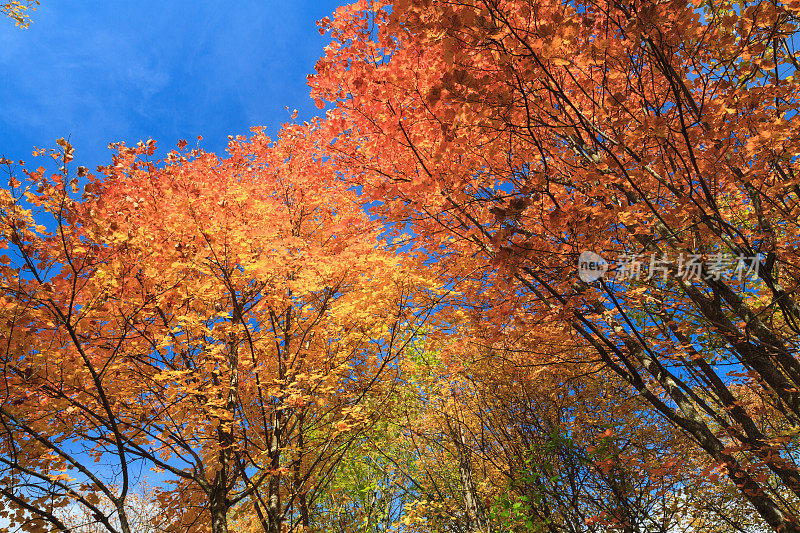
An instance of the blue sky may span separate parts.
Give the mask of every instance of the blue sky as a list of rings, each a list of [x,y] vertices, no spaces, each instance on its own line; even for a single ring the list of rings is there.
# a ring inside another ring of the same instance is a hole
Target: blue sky
[[[32,146],[54,147],[56,138],[69,136],[75,148],[75,163],[91,169],[111,161],[107,143],[121,141],[134,145],[138,140],[156,139],[161,153],[174,147],[180,138],[194,145],[196,136],[203,135],[202,148],[219,153],[223,152],[229,134],[248,134],[251,126],[263,126],[270,135],[298,108],[301,122],[320,113],[308,96],[306,81],[328,40],[318,33],[315,21],[331,14],[341,2],[335,1],[148,1],[80,1],[42,0],[29,29],[17,29],[9,19],[0,20],[0,154],[11,159],[31,159]]]

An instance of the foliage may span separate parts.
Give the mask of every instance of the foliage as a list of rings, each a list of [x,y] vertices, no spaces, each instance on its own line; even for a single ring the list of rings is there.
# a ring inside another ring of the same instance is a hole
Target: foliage
[[[267,531],[280,531],[283,521],[306,521],[318,487],[356,434],[374,415],[365,405],[391,390],[393,366],[402,347],[413,338],[418,306],[410,299],[417,277],[378,243],[376,226],[363,213],[351,192],[312,157],[303,132],[286,131],[274,145],[258,131],[250,140],[231,141],[228,160],[198,151],[171,153],[162,169],[143,159],[155,150],[152,141],[132,149],[123,146],[102,181],[90,175],[81,199],[71,197],[77,180],[67,181],[70,146],[62,141],[62,171],[47,178],[41,171],[29,172],[25,188],[14,178],[2,197],[2,241],[11,251],[2,261],[3,386],[0,496],[20,511],[11,522],[26,528],[64,527],[54,509],[79,504],[107,530],[130,531],[125,504],[142,468],[153,468],[167,476],[153,493],[178,530],[205,530],[209,518],[214,531],[224,531],[227,511],[238,504],[252,508]]]
[[[333,38],[310,81],[314,98],[334,104],[326,118],[331,158],[396,234],[409,230],[416,250],[459,297],[452,300],[454,322],[473,321],[482,332],[478,340],[487,350],[506,351],[522,369],[583,363],[586,373],[608,368],[667,421],[688,436],[770,527],[783,531],[800,531],[800,471],[791,430],[800,418],[797,284],[798,136],[796,116],[799,103],[795,43],[798,7],[795,2],[767,1],[738,2],[469,0],[397,2],[356,2],[320,24]],[[638,255],[656,275],[607,278],[589,284],[574,276],[580,252],[593,250],[613,261]],[[690,278],[683,261],[692,254],[704,265]],[[754,258],[745,280],[743,258]],[[729,272],[713,267],[727,260]]]
[[[28,10],[35,10],[39,4],[39,0],[11,0],[11,1],[0,3],[0,13],[1,13],[14,21],[16,26],[25,28],[30,25],[30,18],[28,14]]]
[[[324,117],[302,125],[285,125],[274,142],[256,128],[251,138],[231,138],[226,157],[181,147],[153,163],[154,142],[123,146],[100,177],[70,167],[74,150],[63,138],[51,155],[60,169],[19,171],[5,159],[10,184],[0,192],[0,300],[1,382],[0,425],[0,492],[11,526],[34,532],[82,527],[111,531],[137,531],[154,507],[169,520],[151,526],[170,531],[242,531],[479,532],[800,531],[800,368],[799,173],[797,1],[551,0],[357,1],[319,23],[331,40],[308,83]],[[609,275],[593,281],[576,276],[579,255],[589,250],[614,262]],[[625,258],[641,258],[645,276],[622,270]],[[157,481],[145,497],[137,492],[150,468]]]

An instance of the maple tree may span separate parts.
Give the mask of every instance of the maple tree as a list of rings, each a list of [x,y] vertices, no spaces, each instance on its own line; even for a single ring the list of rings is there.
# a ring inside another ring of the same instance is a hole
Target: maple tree
[[[489,324],[487,346],[526,355],[521,364],[563,365],[574,358],[612,370],[664,418],[689,436],[772,529],[800,531],[800,473],[794,436],[800,420],[797,285],[798,137],[795,35],[800,4],[780,1],[583,1],[465,0],[454,2],[362,1],[343,7],[319,26],[333,38],[310,81],[318,106],[333,103],[325,121],[330,133],[328,150],[339,171],[361,189],[375,212],[399,232],[410,228],[414,245],[464,297],[454,304],[454,317]],[[624,255],[658,259],[659,271],[637,279],[582,282],[575,274],[580,252],[596,251],[611,261]],[[715,263],[736,267],[736,258],[756,258],[748,276],[724,274]],[[694,254],[703,260],[689,279],[676,258]]]
[[[391,390],[391,368],[423,317],[414,284],[421,279],[378,241],[379,226],[367,218],[353,193],[308,148],[313,129],[286,128],[274,144],[258,130],[251,139],[231,139],[226,160],[200,150],[170,153],[161,169],[147,158],[156,150],[152,141],[130,148],[118,144],[118,154],[99,179],[80,166],[75,177],[68,168],[74,149],[64,140],[53,154],[62,169],[47,178],[41,168],[18,180],[10,165],[10,188],[2,190],[1,244],[9,250],[0,267],[2,283],[3,394],[0,409],[0,491],[11,525],[27,530],[66,529],[61,509],[80,507],[98,529],[132,532],[128,509],[132,491],[143,481],[142,468],[157,470],[151,503],[170,519],[167,530],[227,532],[227,517],[232,508],[251,508],[263,531],[280,532],[285,521],[307,525],[307,513],[330,471],[373,413],[365,405]],[[76,198],[79,177],[87,180],[82,197]]]

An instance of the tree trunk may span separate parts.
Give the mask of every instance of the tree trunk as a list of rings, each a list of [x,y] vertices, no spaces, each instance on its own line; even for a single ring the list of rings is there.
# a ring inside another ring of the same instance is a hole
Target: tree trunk
[[[274,416],[274,424],[269,452],[271,472],[268,485],[268,503],[267,514],[268,528],[266,533],[281,533],[282,523],[282,513],[280,493],[280,445],[282,418],[282,413],[279,409]]]
[[[221,486],[217,484],[210,498],[212,533],[228,533],[227,518],[227,513],[228,507],[226,499],[225,485],[224,482]]]
[[[478,514],[477,501],[477,497],[471,467],[471,451],[466,442],[464,431],[459,422],[456,422],[456,426],[450,428],[454,443],[458,451],[459,471],[460,488],[464,498],[465,510],[467,521],[467,531],[472,532],[476,532],[480,530],[480,522]]]

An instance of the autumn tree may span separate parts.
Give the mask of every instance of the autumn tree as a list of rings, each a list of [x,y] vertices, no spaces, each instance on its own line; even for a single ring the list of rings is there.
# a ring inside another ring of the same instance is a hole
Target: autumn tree
[[[364,214],[354,194],[308,147],[315,128],[287,128],[274,144],[258,130],[251,139],[232,139],[225,160],[199,150],[171,152],[162,166],[149,160],[156,148],[152,140],[133,148],[117,145],[118,154],[99,179],[80,167],[71,175],[72,147],[64,140],[54,155],[61,169],[48,177],[42,168],[17,178],[9,164],[9,188],[1,190],[0,243],[10,252],[2,258],[2,403],[0,407],[0,491],[11,526],[29,530],[66,530],[61,509],[79,509],[104,531],[133,531],[128,511],[132,491],[142,482],[141,471],[155,470],[159,479],[148,503],[170,518],[169,530],[225,532],[229,511],[240,506],[252,509],[262,531],[281,532],[284,523],[307,525],[307,513],[330,471],[355,435],[374,416],[364,405],[391,390],[393,361],[413,337],[423,299],[410,297],[417,276],[379,243],[379,227]],[[79,178],[87,180],[81,197],[77,195]]]
[[[403,517],[406,505],[416,499],[417,488],[409,477],[409,472],[416,472],[415,457],[407,445],[407,441],[402,430],[402,411],[409,408],[409,399],[402,384],[388,397],[382,398],[380,416],[359,434],[330,474],[330,482],[312,507],[311,522],[313,530],[326,531],[349,531],[363,533],[387,533],[395,530]]]
[[[796,300],[798,212],[797,54],[794,49],[798,4],[778,0],[743,2],[462,0],[457,2],[361,1],[341,8],[319,28],[333,38],[310,81],[318,105],[335,104],[327,114],[329,152],[341,172],[374,203],[374,213],[414,239],[443,277],[464,295],[455,313],[494,321],[493,342],[515,339],[517,352],[535,354],[541,346],[575,339],[582,351],[555,354],[548,363],[597,358],[675,427],[689,436],[770,527],[778,531],[800,531],[800,474],[795,451],[800,409],[800,364],[797,360],[799,308]],[[607,278],[582,280],[576,276],[579,253],[592,250],[615,264]]]
[[[548,366],[519,364],[518,354],[469,350],[469,344],[441,336],[442,349],[406,361],[407,392],[417,396],[417,401],[406,400],[407,418],[396,422],[405,429],[402,444],[417,460],[413,468],[395,473],[412,481],[416,497],[408,507],[404,521],[409,531],[600,531],[609,528],[625,531],[671,531],[692,519],[686,501],[700,502],[701,489],[707,485],[706,462],[692,455],[690,443],[658,418],[641,399],[629,395],[616,376],[601,371],[586,375],[581,365]],[[721,520],[707,509],[704,517],[717,523]]]

